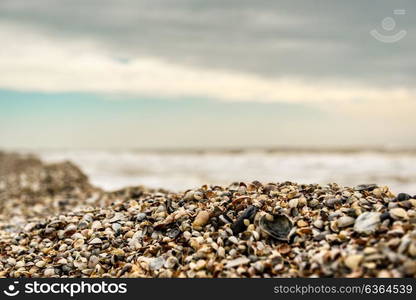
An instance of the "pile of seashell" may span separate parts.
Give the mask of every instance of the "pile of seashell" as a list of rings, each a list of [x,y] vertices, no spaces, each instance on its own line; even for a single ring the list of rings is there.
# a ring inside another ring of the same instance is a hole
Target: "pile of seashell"
[[[205,185],[200,188],[182,193],[150,190],[143,187],[130,188],[110,193],[100,192],[98,203],[92,202],[89,208],[80,207],[45,218],[37,217],[27,221],[21,229],[14,232],[0,231],[0,277],[181,277],[186,278],[255,277],[416,277],[416,198],[406,194],[393,195],[388,188],[374,185],[363,185],[352,188],[331,184],[324,186],[314,184],[308,185],[289,182],[263,184],[256,181],[251,183],[235,183],[227,187]]]
[[[19,227],[23,227],[29,218],[45,217],[71,211],[76,207],[80,207],[86,205],[100,205],[99,200],[103,192],[99,189],[94,187],[90,184],[86,175],[82,173],[80,169],[72,163],[68,162],[53,164],[45,164],[36,157],[24,155],[4,153],[0,152],[0,230],[11,231],[15,231]]]

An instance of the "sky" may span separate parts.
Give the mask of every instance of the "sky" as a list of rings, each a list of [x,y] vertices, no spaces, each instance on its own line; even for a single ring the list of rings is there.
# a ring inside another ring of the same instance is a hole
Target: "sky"
[[[416,46],[416,3],[412,1],[323,1],[167,0],[163,1],[101,0],[82,1],[78,0],[1,0],[0,8],[0,148],[150,148],[305,147],[416,147],[416,62],[414,58]],[[375,30],[379,38],[370,34]]]

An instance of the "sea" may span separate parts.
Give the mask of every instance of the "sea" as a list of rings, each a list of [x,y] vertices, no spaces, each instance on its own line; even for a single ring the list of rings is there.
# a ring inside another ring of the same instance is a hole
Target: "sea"
[[[218,185],[227,185],[237,181],[249,182],[256,180],[265,183],[291,181],[299,183],[316,183],[320,184],[337,183],[344,186],[375,183],[381,186],[389,186],[393,193],[405,192],[412,195],[416,195],[416,151],[328,151],[316,150],[288,150],[280,151],[258,150],[214,151],[160,150],[149,150],[145,151],[131,150],[48,150],[30,151],[48,163],[70,161],[79,166],[90,179],[91,183],[108,191],[133,186],[143,185],[152,188],[161,188],[172,191],[183,191],[199,187],[205,184]]]

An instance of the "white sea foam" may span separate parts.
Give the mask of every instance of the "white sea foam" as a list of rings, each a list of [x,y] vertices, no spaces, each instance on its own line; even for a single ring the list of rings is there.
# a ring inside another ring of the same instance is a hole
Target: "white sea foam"
[[[229,153],[157,153],[126,151],[41,151],[37,153],[43,160],[50,162],[69,160],[79,165],[89,177],[92,183],[107,190],[112,190],[128,186],[141,185],[157,188],[163,188],[175,191],[184,190],[197,187],[204,184],[228,184],[235,181],[247,181],[258,180],[264,182],[278,182],[290,180],[300,183],[318,183],[323,184],[334,182],[347,186],[352,186],[364,183],[376,183],[380,185],[388,185],[395,193],[404,192],[416,194],[416,155],[411,153],[360,152],[356,153],[282,152],[271,153],[259,151],[255,152]]]

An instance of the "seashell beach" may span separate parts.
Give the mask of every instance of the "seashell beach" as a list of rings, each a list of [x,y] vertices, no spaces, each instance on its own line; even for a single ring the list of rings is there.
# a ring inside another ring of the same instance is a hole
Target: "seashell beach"
[[[0,153],[0,276],[9,278],[30,277],[62,277],[105,278],[122,277],[157,278],[161,277],[196,278],[259,278],[284,277],[416,277],[416,196],[403,193],[393,194],[388,187],[369,183],[350,187],[333,184],[299,184],[292,182],[236,182],[226,186],[203,185],[179,192],[135,186],[109,192],[91,184],[87,176],[74,164],[69,162],[48,164],[30,155]]]

